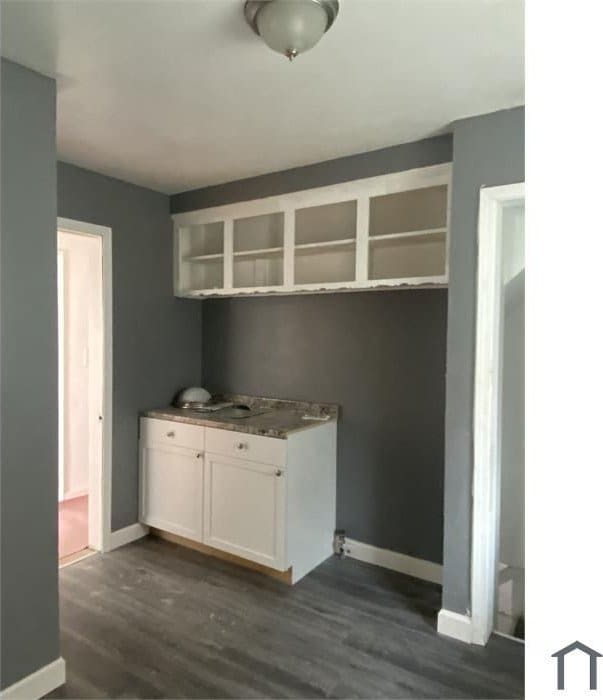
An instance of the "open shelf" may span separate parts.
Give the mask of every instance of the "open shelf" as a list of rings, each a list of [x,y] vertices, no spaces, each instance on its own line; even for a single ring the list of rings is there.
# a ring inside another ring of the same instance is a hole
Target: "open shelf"
[[[356,235],[357,204],[355,200],[351,200],[295,210],[295,246],[325,244],[353,239]]]
[[[378,237],[393,234],[411,233],[433,229],[446,229],[447,223],[447,189],[445,185],[403,191],[370,198],[369,221],[369,237]]]
[[[222,255],[224,251],[224,222],[220,221],[204,224],[200,224],[188,226],[181,230],[180,245],[182,259],[187,261],[207,258]]]
[[[206,290],[219,289],[223,287],[223,271],[224,267],[222,255],[203,260],[196,260],[186,261],[181,272],[181,281],[184,292],[189,292],[193,290]]]
[[[435,231],[427,235],[423,233],[401,236],[376,237],[369,240],[369,280],[388,279],[397,279],[407,277],[433,277],[445,275],[446,271],[446,232]]]
[[[284,241],[284,215],[281,211],[257,216],[235,219],[233,229],[233,250],[235,255],[254,252],[269,251],[283,247]]]
[[[355,239],[345,243],[329,244],[296,246],[294,266],[294,284],[298,285],[322,283],[353,282],[355,278],[356,256],[356,250]]]
[[[284,281],[284,248],[271,248],[262,250],[238,252],[234,254],[233,263],[233,288],[272,287],[282,286]]]
[[[233,288],[270,287],[279,286],[283,285],[283,262],[282,258],[276,258],[265,257],[251,259],[245,258],[235,260],[233,267]]]

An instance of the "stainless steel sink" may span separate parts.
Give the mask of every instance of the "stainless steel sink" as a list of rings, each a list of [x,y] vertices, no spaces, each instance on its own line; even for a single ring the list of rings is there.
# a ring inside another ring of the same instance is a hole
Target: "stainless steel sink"
[[[244,419],[260,415],[269,412],[267,409],[259,409],[261,408],[254,409],[248,406],[240,405],[236,405],[215,411],[212,415],[218,419],[222,418],[231,419]]]

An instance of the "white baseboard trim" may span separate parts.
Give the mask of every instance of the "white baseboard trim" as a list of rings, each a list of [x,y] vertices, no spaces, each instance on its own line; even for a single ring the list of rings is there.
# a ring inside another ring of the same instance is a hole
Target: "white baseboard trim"
[[[468,643],[472,643],[472,622],[469,616],[450,611],[445,609],[441,609],[438,615],[437,626],[438,633]]]
[[[139,523],[134,524],[111,533],[110,544],[110,551],[130,543],[147,535],[149,530],[148,527]]]
[[[497,630],[493,630],[492,634],[509,640],[525,646],[525,640],[513,636],[499,631]]]
[[[345,543],[345,553],[352,558],[424,580],[440,584],[442,583],[442,565],[393,551],[376,547],[371,545],[346,538]]]
[[[65,683],[66,675],[66,670],[64,658],[60,657],[59,658],[18,681],[0,692],[0,698],[3,700],[11,700],[15,699],[26,700],[37,700]]]

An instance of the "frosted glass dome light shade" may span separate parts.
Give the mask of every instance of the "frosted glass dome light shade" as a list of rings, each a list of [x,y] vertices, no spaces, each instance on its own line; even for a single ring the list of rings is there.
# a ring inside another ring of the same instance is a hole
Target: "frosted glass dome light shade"
[[[338,11],[338,3],[331,0],[261,0],[246,3],[245,12],[249,23],[271,49],[292,59],[299,54],[313,47],[333,23]]]
[[[292,57],[311,48],[318,42],[325,32],[327,23],[327,15],[323,7],[311,0],[275,0],[265,5],[260,11],[257,18],[258,31],[268,46],[279,53]]]

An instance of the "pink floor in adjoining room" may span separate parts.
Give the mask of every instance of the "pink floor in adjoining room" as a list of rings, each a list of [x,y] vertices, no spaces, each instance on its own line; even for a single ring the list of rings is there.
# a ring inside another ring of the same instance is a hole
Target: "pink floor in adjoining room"
[[[88,495],[59,502],[59,559],[85,549],[88,545]]]

